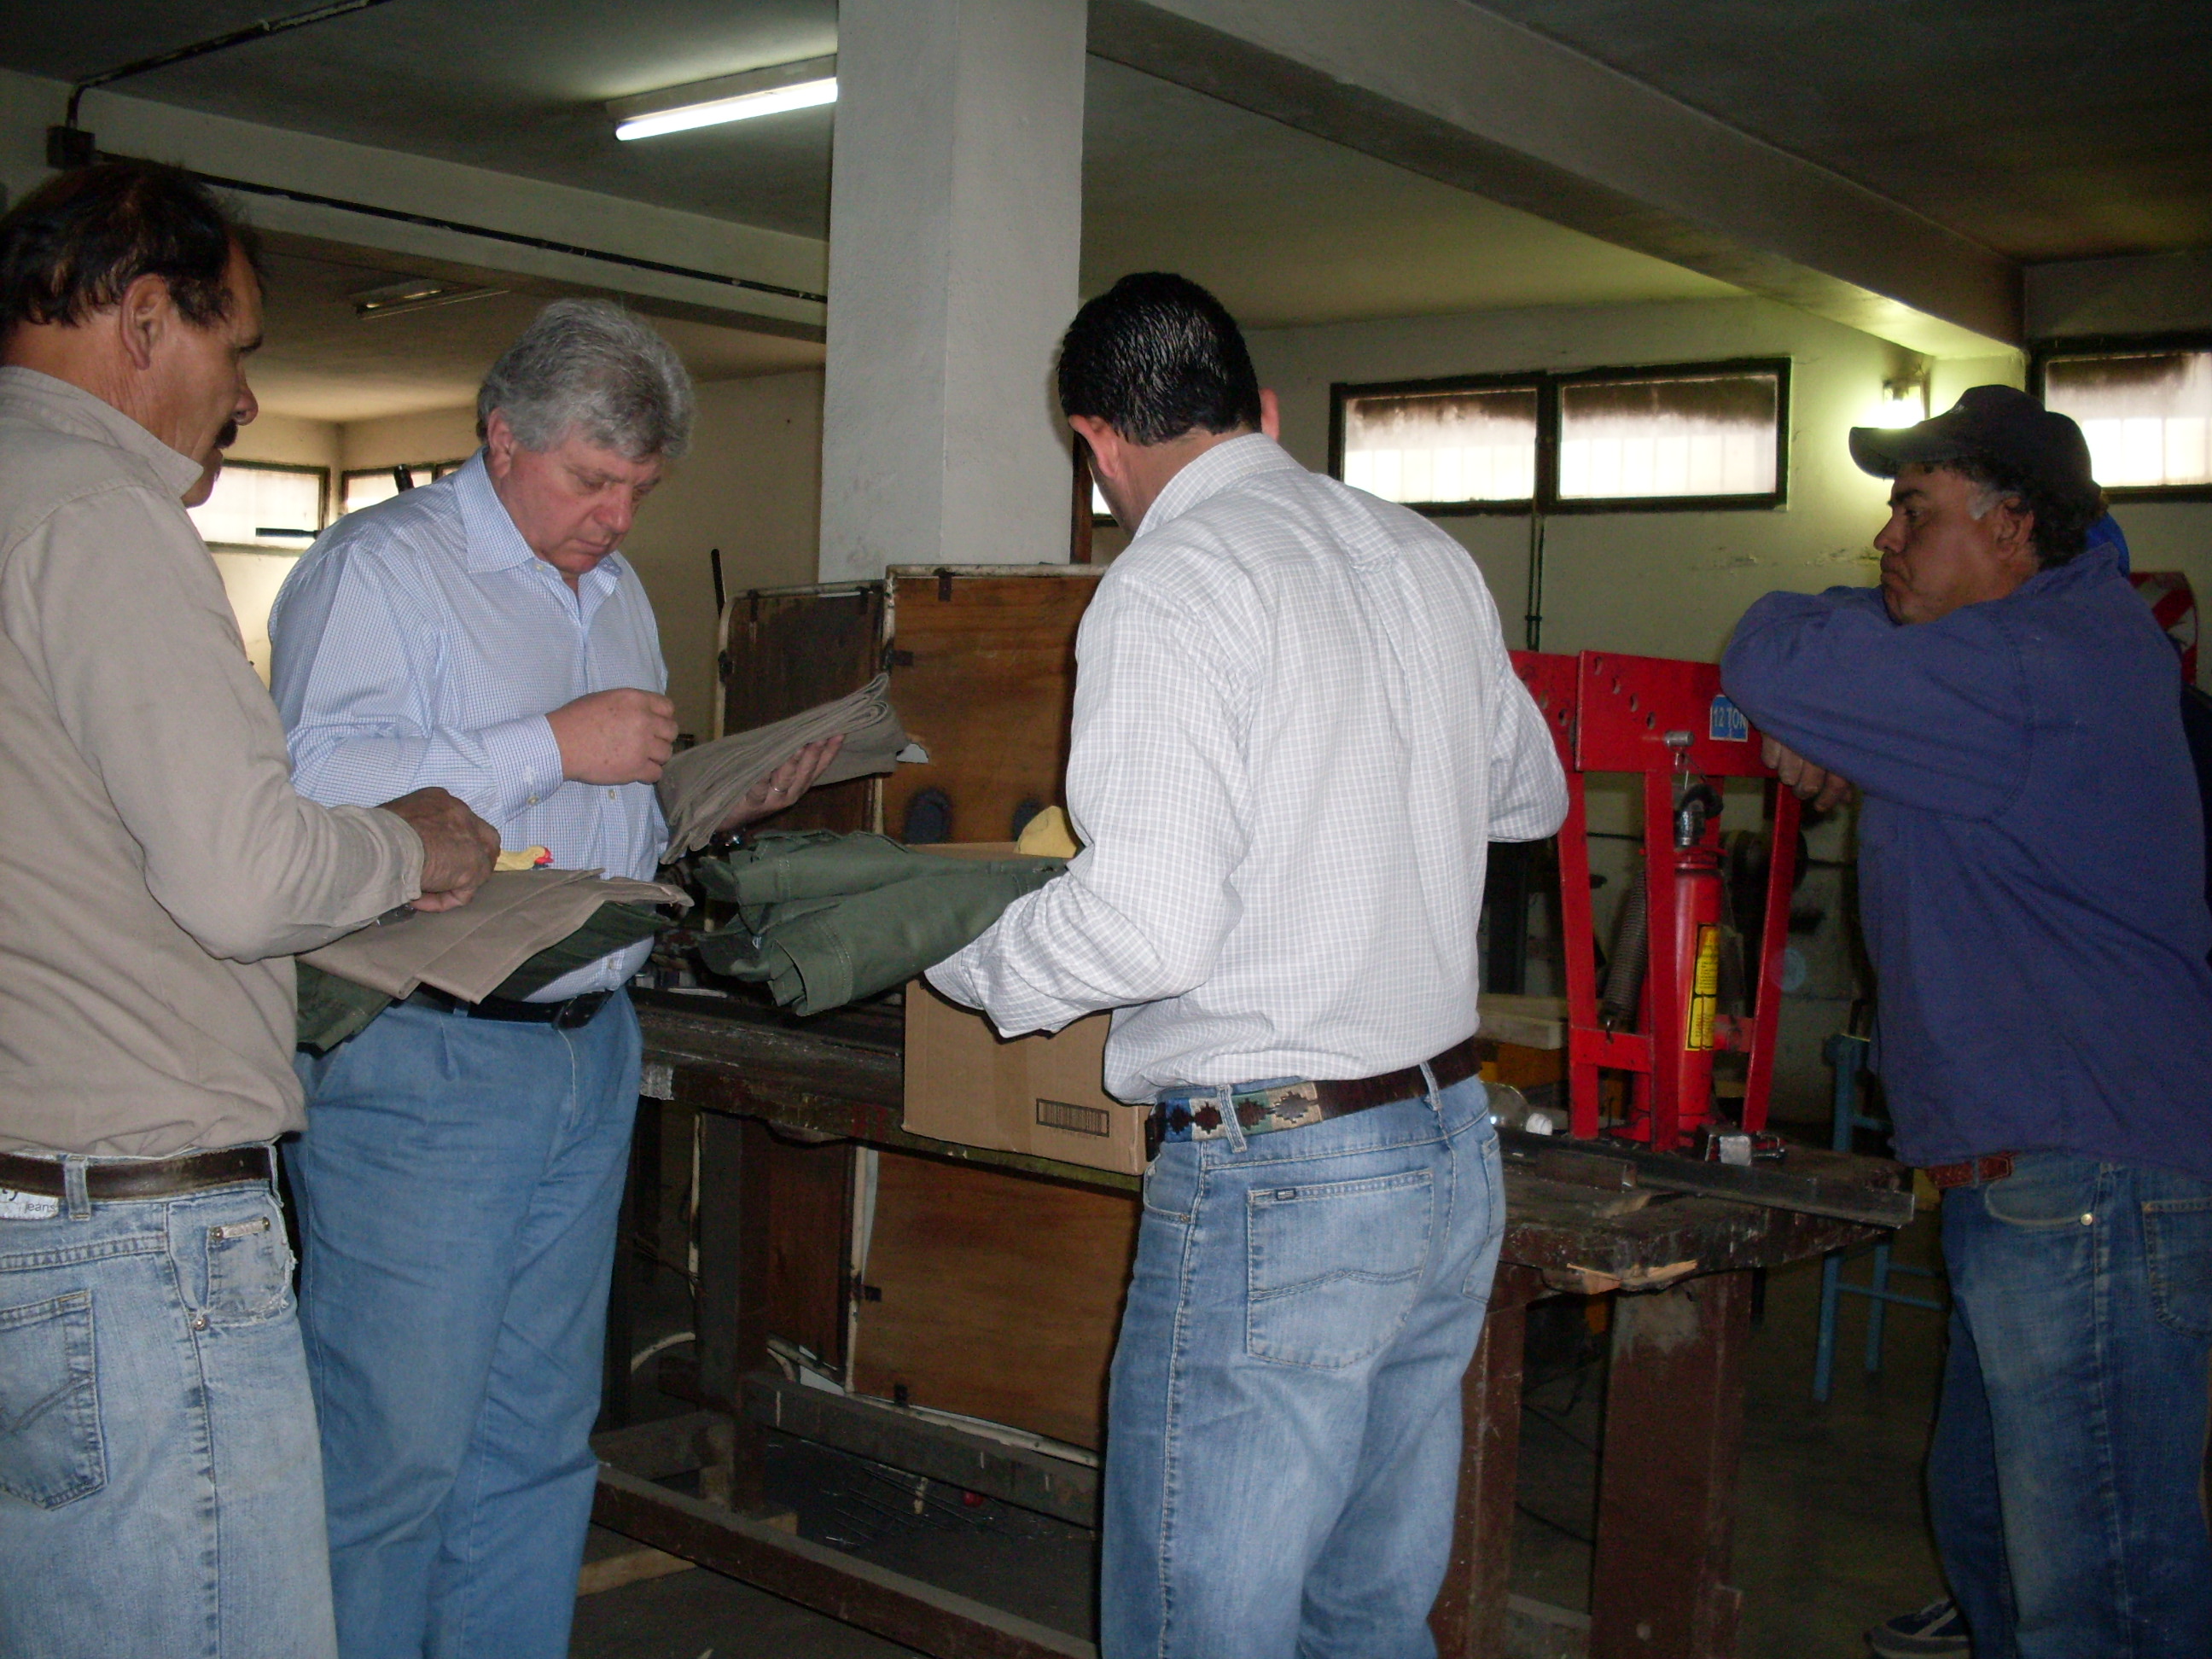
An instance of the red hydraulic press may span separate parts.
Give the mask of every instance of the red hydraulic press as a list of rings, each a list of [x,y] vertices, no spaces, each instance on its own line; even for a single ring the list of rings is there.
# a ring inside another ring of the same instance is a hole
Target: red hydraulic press
[[[1795,877],[1799,803],[1761,762],[1759,736],[1723,691],[1714,664],[1589,652],[1573,655],[1515,652],[1513,664],[1545,715],[1566,773],[1569,809],[1558,843],[1568,1028],[1568,1090],[1571,1134],[1583,1139],[1603,1135],[1738,1164],[1765,1151],[1790,900]],[[1752,1012],[1729,1012],[1723,1004],[1724,921],[1721,780],[1765,778],[1766,870],[1755,961],[1742,965]],[[1591,773],[1641,774],[1644,826],[1642,869],[1626,897],[1604,985],[1600,988],[1593,923],[1585,779]],[[1723,1052],[1747,1055],[1739,1119],[1730,1122],[1716,1109],[1714,1056]],[[1628,1087],[1610,1121],[1602,1114],[1600,1072],[1626,1073]]]

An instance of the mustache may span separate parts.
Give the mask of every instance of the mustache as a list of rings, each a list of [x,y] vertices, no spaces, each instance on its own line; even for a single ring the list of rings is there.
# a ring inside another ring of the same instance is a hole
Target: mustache
[[[216,437],[215,447],[219,450],[226,450],[234,443],[239,434],[239,424],[235,418],[226,422]]]

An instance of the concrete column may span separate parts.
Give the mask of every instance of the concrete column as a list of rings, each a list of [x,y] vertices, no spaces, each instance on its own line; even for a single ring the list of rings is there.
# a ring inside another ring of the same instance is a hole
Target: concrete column
[[[1085,0],[842,0],[838,45],[839,86],[832,183],[820,567],[823,580],[876,578],[891,563],[1053,563],[1067,558],[1069,459],[1051,389],[1054,347],[1077,306],[1086,9]]]

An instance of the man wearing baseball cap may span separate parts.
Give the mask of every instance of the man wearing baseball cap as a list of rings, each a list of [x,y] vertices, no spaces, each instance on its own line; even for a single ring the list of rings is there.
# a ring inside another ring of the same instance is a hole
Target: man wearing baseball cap
[[[1983,1659],[2212,1654],[2212,1550],[2199,1498],[2212,1342],[2212,924],[2203,894],[2203,823],[2180,720],[2177,656],[2124,577],[2124,544],[2109,523],[2079,428],[2019,392],[1994,385],[1969,390],[1948,413],[1902,431],[1852,430],[1851,453],[1861,469],[1893,480],[1877,587],[1768,594],[1741,622],[1723,663],[1725,689],[1774,740],[1772,757],[1802,797],[1830,803],[1858,787],[1862,921],[1880,982],[1876,1057],[1901,1154],[1943,1191],[1942,1237],[1953,1298],[1948,1358],[1928,1474],[1932,1520],[1957,1619],[1894,1621],[1870,1635],[1884,1653],[1971,1651]]]

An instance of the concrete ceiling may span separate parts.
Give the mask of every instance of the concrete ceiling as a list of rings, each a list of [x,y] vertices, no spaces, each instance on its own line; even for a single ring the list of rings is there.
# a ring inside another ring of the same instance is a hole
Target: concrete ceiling
[[[1613,246],[1127,68],[1093,58],[1087,79],[1082,282],[1085,293],[1099,291],[1130,270],[1175,269],[1212,288],[1245,325],[1256,327],[1530,306],[1727,296],[1739,289],[1656,258]]]
[[[1965,0],[1901,21],[1898,0],[1488,0],[1487,7],[1724,121],[1855,179],[2001,252],[2026,259],[2212,245],[2212,6],[2102,0]],[[836,49],[836,0],[395,0],[371,9],[121,82],[131,96],[549,180],[796,234],[824,234],[833,111],[823,109],[626,145],[614,141],[605,100]],[[1177,268],[1214,287],[1248,323],[1259,326],[1535,305],[1699,297],[1739,291],[1664,260],[1619,247],[1125,67],[1093,58],[1086,88],[1085,290],[1132,269]],[[362,323],[348,296],[408,268],[388,257],[328,249],[283,252],[272,282],[270,340],[258,375],[272,410],[351,419],[467,401],[484,368],[549,290],[534,290]],[[0,0],[0,65],[69,81],[285,10],[273,0],[96,0],[90,7]],[[703,380],[818,362],[820,349],[673,318],[662,325]],[[83,122],[98,131],[101,94],[86,97]]]
[[[634,143],[618,143],[602,106],[609,100],[835,51],[836,0],[398,0],[117,83],[118,93],[333,138],[494,169],[804,235],[825,234],[831,107]],[[43,0],[0,0],[0,66],[70,81],[307,6],[277,0],[100,0],[79,7]],[[87,94],[81,119],[97,131],[101,94]]]
[[[1486,0],[1484,9],[1516,20],[1726,123],[1838,173],[1995,250],[2026,262],[2212,246],[2212,6],[2201,0],[1967,0],[1912,6],[1880,0]]]
[[[263,406],[273,413],[328,421],[353,421],[470,404],[489,366],[555,291],[546,284],[367,319],[357,316],[352,296],[420,270],[389,256],[324,246],[310,251],[279,245],[268,253],[269,280],[264,296],[264,346],[252,360],[251,380]],[[813,367],[822,362],[821,345],[678,318],[655,317],[653,324],[676,349],[696,380],[708,381]]]

